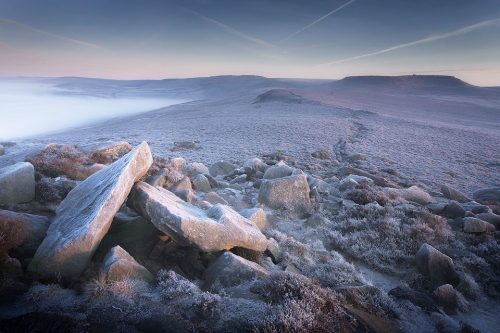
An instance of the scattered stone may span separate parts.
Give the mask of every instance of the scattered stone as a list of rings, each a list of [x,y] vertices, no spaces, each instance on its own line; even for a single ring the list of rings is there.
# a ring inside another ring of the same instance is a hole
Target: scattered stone
[[[242,184],[246,182],[247,180],[247,175],[245,174],[243,174],[238,176],[232,180],[231,180],[230,184]]]
[[[338,175],[342,178],[350,175],[354,175],[363,176],[372,179],[376,185],[384,187],[387,187],[398,188],[399,186],[384,178],[379,176],[374,175],[357,168],[351,167],[343,167],[338,170]]]
[[[119,246],[114,246],[108,253],[105,258],[100,271],[108,281],[120,281],[129,278],[143,280],[150,282],[154,280],[153,275],[144,267],[137,262],[129,253]]]
[[[481,213],[476,215],[476,218],[488,222],[492,224],[497,228],[495,229],[500,229],[500,215],[495,214],[491,212],[487,212],[485,213]]]
[[[174,142],[174,146],[171,149],[172,152],[181,151],[197,150],[201,149],[201,146],[200,146],[198,141],[177,141],[179,142]]]
[[[268,240],[268,244],[267,248],[265,252],[267,255],[271,257],[272,261],[276,264],[280,262],[282,258],[282,254],[278,243],[274,238],[269,238]]]
[[[13,204],[29,202],[33,200],[35,196],[35,178],[33,165],[27,162],[21,162],[0,169],[0,204]]]
[[[291,211],[301,216],[306,216],[310,213],[312,206],[309,196],[310,192],[310,189],[305,175],[296,175],[272,180],[264,180],[261,185],[258,197],[259,202],[273,209],[283,209]]]
[[[210,203],[211,204],[218,204],[229,205],[229,204],[225,199],[220,196],[215,192],[209,192],[205,194],[204,199],[206,201]]]
[[[43,241],[27,269],[32,273],[44,278],[54,278],[73,279],[78,277],[87,266],[90,259],[110,227],[113,218],[118,211],[128,195],[134,183],[146,174],[153,161],[149,147],[145,142],[120,159],[105,169],[88,178],[73,189],[60,205]]]
[[[264,210],[264,209],[257,207],[254,208],[246,209],[240,211],[240,214],[255,224],[260,230],[264,230],[267,227],[268,223],[267,215]]]
[[[459,203],[455,201],[451,201],[450,203],[446,205],[442,212],[443,215],[449,218],[453,218],[464,217],[465,215],[465,210]]]
[[[196,162],[194,162],[190,164],[189,163],[188,172],[190,176],[194,176],[200,174],[205,175],[209,174],[209,169],[202,163]]]
[[[314,158],[325,160],[330,159],[332,159],[332,154],[329,152],[325,150],[322,150],[314,152],[310,155]]]
[[[488,188],[477,190],[473,192],[473,199],[478,202],[487,201],[500,202],[500,187],[491,187],[493,188]]]
[[[463,220],[463,228],[464,232],[471,233],[475,233],[494,232],[496,228],[495,227],[494,225],[488,222],[472,217],[465,217]]]
[[[207,175],[204,175],[207,179],[211,187],[211,188],[215,188],[219,187],[219,184],[217,180],[209,174],[205,174]]]
[[[236,168],[237,167],[228,162],[224,161],[219,161],[210,166],[209,171],[210,175],[214,177],[221,176],[226,176],[232,174]]]
[[[474,213],[474,214],[487,213],[491,212],[491,208],[485,205],[472,201],[473,202],[463,203],[462,206],[466,211],[470,211]]]
[[[170,163],[170,164],[175,170],[179,171],[183,171],[186,169],[187,163],[185,159],[181,157],[176,157],[178,158],[173,158]]]
[[[456,285],[459,281],[459,277],[454,266],[453,260],[449,257],[428,244],[424,243],[420,248],[416,255],[416,259],[417,267],[421,273],[428,277],[433,285],[437,286],[448,283]]]
[[[198,191],[207,192],[211,191],[211,187],[209,182],[207,178],[202,174],[198,174],[191,178],[191,182],[193,186],[194,189]]]
[[[16,258],[25,259],[33,256],[41,242],[42,242],[46,234],[46,232],[49,226],[49,219],[44,216],[33,215],[24,213],[20,213],[4,210],[0,210],[0,230],[10,230],[17,233],[18,242],[18,246],[9,252]]]
[[[265,277],[270,273],[261,266],[253,262],[226,251],[215,260],[207,269],[204,274],[205,286],[207,288],[215,288],[213,289],[232,287],[242,284],[244,282],[250,281]]]
[[[175,169],[163,168],[153,176],[148,178],[147,181],[150,185],[154,186],[163,187],[169,189],[185,177],[182,173]]]
[[[108,164],[112,163],[131,151],[133,147],[127,142],[123,141],[122,142],[100,143],[91,147],[84,147],[88,150],[92,150],[90,152],[90,159],[96,163],[104,164]]]
[[[441,186],[441,191],[446,198],[462,203],[471,201],[472,200],[459,191],[449,186],[445,185]]]
[[[143,182],[139,182],[135,186],[129,198],[129,204],[144,217],[149,220],[160,230],[181,244],[194,245],[203,251],[209,252],[240,247],[263,252],[267,246],[267,240],[254,224],[227,206],[216,204],[206,211],[183,201],[167,190],[155,188]]]
[[[287,165],[282,161],[280,161],[275,165],[268,168],[263,175],[262,179],[274,179],[286,177],[291,175],[293,171],[293,169]]]
[[[246,160],[243,166],[244,171],[247,175],[251,176],[255,175],[255,173],[259,171],[261,172],[265,172],[267,168],[267,165],[258,158],[253,158]]]

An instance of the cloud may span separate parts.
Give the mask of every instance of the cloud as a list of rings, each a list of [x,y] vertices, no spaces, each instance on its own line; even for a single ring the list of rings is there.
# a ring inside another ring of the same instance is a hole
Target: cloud
[[[93,43],[88,42],[77,39],[71,38],[61,35],[50,32],[45,30],[39,29],[18,21],[6,18],[0,18],[0,24],[12,25],[22,29],[54,38],[71,43],[78,44],[78,45],[96,49],[100,49],[100,46]]]
[[[496,26],[500,26],[500,18],[479,22],[475,24],[464,27],[450,32],[432,35],[428,37],[421,39],[401,44],[396,45],[388,48],[377,51],[337,60],[330,62],[317,65],[314,67],[320,66],[324,66],[338,64],[357,60],[386,53],[400,49],[422,44],[445,39],[452,37],[461,35],[465,34],[487,27]]]
[[[227,25],[221,22],[201,14],[195,11],[187,9],[190,12],[199,17],[207,22],[211,23],[221,28],[227,32],[250,42],[270,49],[274,49],[278,47],[270,43],[255,37],[249,35],[241,31]]]
[[[349,1],[331,11],[324,15],[307,25],[298,30],[281,40],[281,42],[283,42],[299,34],[308,29],[327,18],[328,17],[341,10],[351,4],[355,2],[357,0],[349,0]]]

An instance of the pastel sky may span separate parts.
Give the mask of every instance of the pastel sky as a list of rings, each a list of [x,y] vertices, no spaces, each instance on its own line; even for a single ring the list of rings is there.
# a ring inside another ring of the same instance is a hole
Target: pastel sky
[[[449,74],[478,85],[500,85],[500,0],[176,0],[0,0],[0,76],[77,76],[128,79],[153,79],[233,74],[253,74],[271,77],[324,78],[339,78],[352,75]]]

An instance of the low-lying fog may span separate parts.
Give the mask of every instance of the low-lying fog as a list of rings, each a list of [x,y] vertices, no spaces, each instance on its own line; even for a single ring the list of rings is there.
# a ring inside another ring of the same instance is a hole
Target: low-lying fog
[[[98,121],[148,111],[175,104],[185,102],[168,98],[138,97],[102,97],[86,95],[65,94],[65,91],[52,86],[46,83],[24,80],[0,80],[0,140],[9,140],[58,131],[88,124]]]

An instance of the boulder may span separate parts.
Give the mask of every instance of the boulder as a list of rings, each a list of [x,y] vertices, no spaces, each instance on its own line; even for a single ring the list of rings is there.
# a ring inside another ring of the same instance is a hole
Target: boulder
[[[271,258],[274,263],[279,263],[282,259],[282,254],[278,243],[274,238],[270,238],[268,241],[268,245],[266,250],[265,253]]]
[[[227,201],[215,192],[209,192],[205,194],[204,199],[206,201],[210,203],[211,204],[218,204],[229,205]]]
[[[281,161],[282,162],[280,162],[273,166],[268,168],[265,172],[263,176],[263,179],[274,179],[286,177],[291,175],[293,171],[293,169]]]
[[[176,195],[183,200],[187,202],[192,203],[196,201],[196,195],[194,191],[190,189],[186,189],[179,191],[175,192],[175,196]]]
[[[46,234],[46,232],[49,226],[49,219],[44,216],[33,215],[24,213],[20,213],[4,210],[0,210],[0,230],[5,231],[9,230],[9,236],[14,236],[12,233],[16,232],[17,243],[18,245],[10,252],[12,256],[22,259],[25,259],[33,256]]]
[[[450,203],[446,205],[441,213],[443,215],[449,218],[453,218],[464,217],[465,215],[465,210],[459,203],[455,201],[451,201]]]
[[[186,169],[187,163],[185,159],[181,157],[176,157],[171,160],[170,164],[172,168],[178,171],[183,171]]]
[[[445,185],[441,186],[441,191],[446,198],[462,203],[471,201],[471,199],[469,198],[461,192],[449,186]]]
[[[495,229],[500,229],[500,215],[495,214],[491,212],[487,212],[485,213],[481,213],[476,215],[476,219],[477,218],[490,223],[494,225],[497,228]]]
[[[193,186],[193,188],[197,191],[207,192],[211,191],[211,186],[209,180],[202,174],[197,174],[191,178],[191,182]]]
[[[118,281],[130,278],[131,279],[137,279],[152,282],[154,279],[153,275],[144,267],[138,263],[129,253],[119,246],[115,246],[107,254],[100,270],[101,274],[109,281]]]
[[[77,278],[87,266],[92,256],[103,238],[109,230],[113,218],[126,199],[134,183],[146,174],[153,162],[152,156],[148,144],[144,142],[125,156],[99,172],[91,176],[74,188],[57,208],[56,215],[47,231],[47,235],[38,249],[28,268],[30,272],[43,278],[58,277],[70,280]]]
[[[421,273],[428,277],[432,285],[436,287],[448,283],[455,285],[459,282],[459,277],[454,266],[453,260],[449,257],[428,244],[424,243],[420,248],[416,255],[416,259],[417,267]]]
[[[268,241],[253,223],[225,205],[217,204],[205,211],[193,205],[183,201],[169,191],[161,188],[155,188],[143,182],[139,182],[134,187],[129,198],[129,204],[145,218],[150,221],[160,230],[181,244],[196,246],[204,252],[218,251],[235,247],[241,247],[257,251],[265,251]]]
[[[389,193],[394,192],[404,198],[405,200],[417,203],[421,205],[426,205],[435,201],[433,199],[426,191],[417,186],[411,186],[411,187],[404,189],[392,189],[388,191]]]
[[[33,165],[27,162],[21,162],[0,169],[0,204],[13,204],[29,202],[33,200],[35,196],[35,182],[34,169]]]
[[[185,177],[181,172],[175,169],[165,168],[161,168],[156,174],[152,176],[147,179],[147,183],[153,186],[165,187],[165,188],[169,189]]]
[[[195,162],[194,162],[189,165],[188,170],[189,175],[194,176],[199,174],[206,175],[204,174],[209,174],[209,170],[203,163]]]
[[[344,177],[339,183],[338,187],[340,191],[343,191],[355,189],[359,184],[358,182],[351,177]]]
[[[294,175],[286,177],[272,180],[264,180],[260,186],[258,198],[259,202],[273,209],[284,209],[295,213],[300,216],[306,216],[310,213],[312,206],[309,195],[310,193],[310,189],[305,175]]]
[[[228,162],[224,161],[219,161],[210,166],[209,171],[210,175],[214,177],[221,176],[226,176],[232,174],[236,168],[237,167]]]
[[[240,214],[252,222],[261,230],[265,229],[267,227],[268,223],[267,215],[263,208],[257,207],[254,208],[244,209],[240,211]]]
[[[493,187],[491,188],[486,188],[477,190],[473,192],[473,199],[476,201],[482,202],[486,201],[487,202],[491,201],[496,202],[500,202],[500,187]]]
[[[133,147],[127,142],[122,141],[120,142],[107,142],[94,144],[82,147],[82,150],[87,151],[90,155],[90,159],[96,163],[105,164],[109,164],[117,160],[132,150]]]
[[[433,295],[440,305],[443,306],[444,311],[448,314],[456,314],[460,302],[461,303],[464,301],[462,296],[455,289],[451,284],[445,284],[440,286],[434,290]]]
[[[269,274],[268,271],[258,264],[226,251],[217,258],[207,269],[204,274],[205,288],[233,287],[241,284],[250,281],[260,278],[265,277]]]
[[[241,174],[243,175],[240,175],[231,180],[230,184],[242,184],[246,182],[247,180],[247,175],[245,174]]]
[[[190,179],[186,176],[184,176],[184,177],[173,185],[170,189],[171,191],[175,193],[187,190],[192,190],[192,184]]]
[[[475,233],[494,232],[496,228],[495,227],[494,225],[488,222],[479,219],[474,217],[465,217],[463,220],[463,231],[467,233]]]
[[[268,166],[258,158],[252,158],[245,161],[245,162],[243,166],[244,171],[247,175],[252,176],[256,174],[258,172],[265,172]]]

